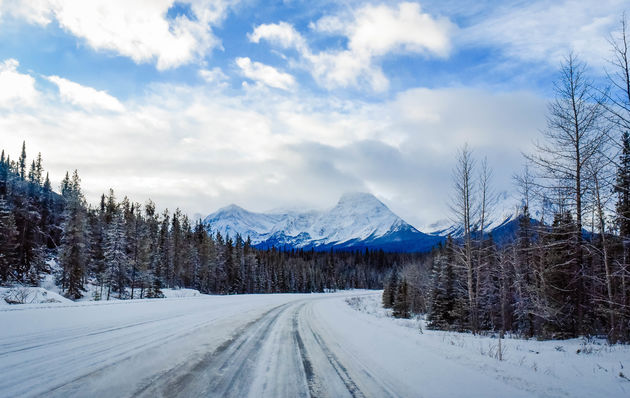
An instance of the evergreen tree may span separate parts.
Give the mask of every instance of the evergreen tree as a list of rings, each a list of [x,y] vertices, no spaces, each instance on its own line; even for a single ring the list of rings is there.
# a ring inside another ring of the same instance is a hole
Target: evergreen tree
[[[398,285],[396,293],[395,301],[393,307],[393,316],[397,318],[410,318],[410,303],[408,293],[408,285],[405,279],[403,278]]]
[[[16,278],[15,269],[17,265],[18,233],[13,214],[6,201],[2,195],[0,195],[0,283],[6,283]]]
[[[556,213],[550,233],[543,238],[546,246],[543,272],[540,276],[540,284],[542,288],[542,301],[537,304],[543,319],[543,332],[546,336],[554,338],[563,338],[574,337],[578,335],[577,315],[579,303],[579,298],[576,294],[578,279],[578,266],[576,262],[575,251],[576,250],[573,219],[568,212]]]
[[[19,177],[23,180],[27,179],[26,178],[26,152],[25,141],[24,141],[22,146],[22,150],[19,159],[18,164],[18,168]]]
[[[106,271],[106,278],[108,286],[107,299],[109,301],[112,289],[118,293],[119,298],[125,298],[125,288],[127,280],[127,265],[129,260],[127,254],[126,245],[126,230],[123,216],[119,213],[115,213],[111,222],[108,227],[106,235],[104,255]]]
[[[41,152],[39,152],[37,157],[34,168],[34,173],[33,173],[36,184],[40,185],[42,184],[43,174],[44,169],[43,168],[43,164]]]
[[[614,190],[617,194],[616,212],[617,220],[617,224],[619,229],[619,233],[622,239],[626,240],[630,239],[630,135],[626,130],[622,136],[622,153],[620,156],[615,185]]]
[[[5,159],[5,154],[3,149],[0,158],[0,196],[6,196],[8,193],[7,188],[8,190],[8,181],[10,168],[9,164],[8,159]]]
[[[103,295],[103,290],[106,279],[106,271],[104,249],[105,251],[105,237],[104,224],[102,214],[103,213],[99,211],[92,210],[88,212],[88,224],[90,240],[89,251],[89,268],[90,274],[95,278],[98,288],[95,293],[95,299],[100,300]]]
[[[396,299],[396,295],[398,288],[398,276],[396,271],[392,270],[388,279],[384,286],[383,295],[382,300],[384,308],[392,308],[394,304]]]
[[[62,191],[64,192],[65,206],[61,252],[59,257],[62,270],[61,284],[66,293],[66,296],[73,299],[77,299],[82,297],[84,273],[86,269],[88,258],[86,250],[88,246],[88,239],[86,213],[85,200],[81,191],[80,184],[80,179],[75,169],[72,180],[62,182]]]
[[[436,329],[449,329],[454,323],[455,297],[455,275],[453,270],[454,258],[453,248],[454,242],[449,234],[445,248],[434,252],[434,269],[432,299],[430,310],[427,317],[429,327]]]

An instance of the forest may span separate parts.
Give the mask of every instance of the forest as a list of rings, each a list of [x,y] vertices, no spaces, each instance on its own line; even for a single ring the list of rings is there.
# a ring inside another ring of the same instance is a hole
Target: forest
[[[521,198],[517,233],[508,244],[496,245],[486,226],[493,207],[492,171],[485,160],[477,161],[471,149],[465,145],[459,150],[453,175],[452,214],[457,224],[462,226],[461,236],[451,237],[422,262],[408,265],[391,273],[386,280],[383,298],[384,307],[393,308],[394,316],[407,317],[414,313],[427,315],[428,324],[431,328],[466,331],[510,333],[524,337],[567,338],[579,336],[602,336],[613,342],[630,342],[630,65],[627,24],[623,18],[620,31],[610,39],[612,58],[608,63],[604,81],[590,79],[587,66],[572,52],[564,59],[553,88],[555,97],[548,104],[547,123],[532,153],[524,153],[524,169],[513,177]]]
[[[612,58],[603,80],[591,80],[588,67],[574,54],[569,54],[561,65],[547,113],[547,124],[531,153],[524,154],[524,170],[513,177],[521,198],[517,232],[510,241],[496,245],[487,226],[496,202],[492,184],[492,170],[485,158],[480,161],[466,144],[457,153],[450,204],[454,223],[461,226],[461,234],[450,236],[430,253],[404,254],[369,250],[352,252],[256,249],[246,236],[221,236],[199,220],[192,220],[180,211],[159,210],[151,200],[141,204],[126,198],[118,200],[111,189],[95,207],[86,202],[78,172],[67,173],[56,193],[44,168],[41,154],[28,162],[25,142],[16,161],[3,151],[0,158],[0,285],[38,285],[44,276],[52,274],[67,298],[80,299],[89,292],[94,300],[149,298],[162,297],[161,288],[194,288],[203,293],[227,294],[248,293],[315,292],[354,288],[383,289],[383,305],[400,318],[425,313],[430,328],[545,338],[569,338],[579,336],[602,336],[613,342],[630,342],[630,58],[625,20],[618,35],[611,38]]]
[[[179,210],[158,212],[152,200],[142,205],[125,198],[118,202],[112,189],[102,197],[96,208],[87,204],[81,189],[79,173],[67,174],[61,183],[60,194],[53,191],[48,174],[44,175],[41,153],[28,165],[25,142],[18,160],[14,161],[2,151],[0,158],[0,285],[19,284],[37,286],[44,275],[53,273],[56,281],[68,298],[79,299],[85,295],[88,284],[94,286],[92,299],[105,300],[112,298],[125,299],[162,297],[161,288],[192,288],[204,293],[228,294],[245,293],[317,292],[354,288],[381,288],[384,273],[396,264],[408,262],[415,256],[375,251],[345,252],[302,250],[282,251],[274,249],[260,250],[253,248],[248,238],[222,236],[198,220],[193,222]]]

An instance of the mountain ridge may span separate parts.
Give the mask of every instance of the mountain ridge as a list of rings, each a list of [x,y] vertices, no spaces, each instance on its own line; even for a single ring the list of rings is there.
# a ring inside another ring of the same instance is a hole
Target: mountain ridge
[[[249,211],[235,204],[228,205],[207,216],[204,221],[207,228],[225,235],[235,236],[239,235],[244,239],[249,237],[253,245],[260,248],[295,248],[325,250],[332,248],[341,250],[360,249],[383,249],[389,251],[426,251],[444,239],[423,233],[392,212],[386,205],[372,194],[360,192],[350,192],[342,195],[335,206],[327,210],[313,210],[259,213]]]
[[[269,212],[253,212],[235,204],[231,204],[221,208],[207,216],[203,221],[207,228],[224,236],[240,236],[244,239],[250,238],[253,246],[264,249],[275,247],[279,249],[350,250],[377,249],[393,252],[426,252],[444,241],[449,234],[458,239],[461,234],[461,228],[454,224],[448,224],[444,221],[432,224],[438,228],[426,233],[419,230],[394,213],[381,201],[372,194],[359,192],[350,192],[342,195],[334,206],[326,210],[277,210]],[[518,213],[503,211],[501,215],[488,223],[487,233],[495,233],[502,235],[494,237],[501,242],[508,242],[515,236],[519,217]]]

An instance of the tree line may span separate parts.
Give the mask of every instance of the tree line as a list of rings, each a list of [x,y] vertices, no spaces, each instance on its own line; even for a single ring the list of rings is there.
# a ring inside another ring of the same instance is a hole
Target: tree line
[[[429,327],[440,329],[467,330],[476,333],[485,331],[551,338],[566,338],[587,335],[605,336],[611,341],[630,341],[630,60],[627,24],[624,16],[620,30],[610,40],[613,56],[605,74],[607,81],[599,84],[589,78],[587,66],[575,54],[569,54],[561,65],[559,76],[554,85],[555,96],[548,106],[547,125],[533,152],[525,155],[524,171],[514,178],[522,197],[515,236],[507,244],[497,245],[486,227],[494,202],[491,186],[492,171],[484,160],[479,163],[467,145],[460,149],[453,175],[453,191],[451,206],[454,221],[461,226],[461,235],[450,237],[424,261],[398,270],[387,278],[383,298],[384,305],[394,309],[395,316],[407,316],[411,313],[426,313]],[[535,220],[529,213],[536,208]]]
[[[303,250],[256,249],[248,238],[223,236],[199,220],[193,222],[178,209],[171,213],[167,210],[160,212],[151,200],[143,204],[132,202],[126,197],[119,201],[112,190],[102,196],[97,206],[88,205],[83,194],[78,173],[67,173],[61,184],[59,194],[53,191],[48,174],[44,174],[41,154],[28,166],[25,142],[18,160],[14,161],[2,151],[0,158],[0,285],[20,284],[37,286],[43,277],[52,273],[65,296],[72,299],[79,299],[90,292],[96,300],[113,298],[124,299],[161,297],[163,288],[192,288],[204,293],[228,294],[245,293],[316,292],[354,288],[381,288],[384,273],[395,264],[406,262],[415,255],[386,253],[381,250],[346,252]]]

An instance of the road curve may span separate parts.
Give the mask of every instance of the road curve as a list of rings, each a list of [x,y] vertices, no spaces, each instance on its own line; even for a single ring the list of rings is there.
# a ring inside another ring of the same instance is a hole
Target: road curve
[[[379,294],[359,291],[332,294],[292,295],[262,295],[201,298],[197,300],[155,300],[142,302],[25,309],[21,311],[0,311],[0,321],[9,328],[0,331],[0,396],[95,397],[106,396],[129,397],[340,397],[453,397],[469,390],[473,396],[499,396],[522,397],[537,395],[514,387],[480,370],[445,357],[439,348],[423,344],[417,331],[401,328],[350,308],[344,301],[347,296]]]
[[[398,396],[384,385],[375,382],[368,369],[361,369],[362,376],[373,380],[365,386],[348,370],[348,366],[333,350],[333,345],[325,340],[314,321],[313,306],[316,302],[310,298],[278,306],[236,332],[234,336],[213,352],[206,355],[194,363],[173,369],[155,382],[136,391],[135,396],[148,397],[315,397],[349,397],[354,398],[374,396],[383,397]]]

